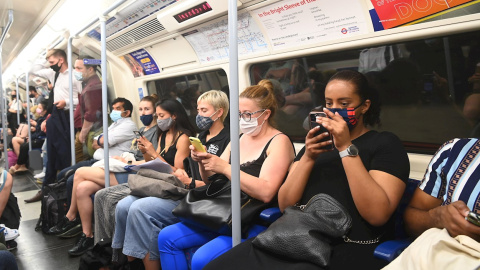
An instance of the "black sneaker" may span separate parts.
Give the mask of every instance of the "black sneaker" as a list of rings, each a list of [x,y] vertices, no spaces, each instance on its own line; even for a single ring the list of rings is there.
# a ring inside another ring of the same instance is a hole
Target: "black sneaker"
[[[6,241],[6,246],[7,250],[11,251],[12,250],[16,249],[18,244],[17,243],[16,241],[12,240],[8,241]]]
[[[70,228],[70,229],[63,233],[59,234],[57,234],[58,237],[63,238],[72,238],[77,236],[81,234],[82,232],[82,226],[80,222],[73,227]]]
[[[58,224],[49,229],[49,232],[48,230],[47,234],[52,235],[58,235],[63,234],[76,227],[77,226],[81,226],[79,219],[77,218],[71,221],[65,216],[59,221],[59,223]]]
[[[83,254],[94,247],[94,238],[92,237],[86,237],[86,236],[83,232],[80,238],[77,243],[73,246],[73,248],[68,251],[69,254],[73,256],[79,256]]]

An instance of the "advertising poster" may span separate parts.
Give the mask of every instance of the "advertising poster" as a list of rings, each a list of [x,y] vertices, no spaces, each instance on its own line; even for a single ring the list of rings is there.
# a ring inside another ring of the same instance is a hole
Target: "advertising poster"
[[[291,0],[287,1],[283,1],[251,11],[252,16],[256,16],[258,20],[262,23],[271,42],[273,49],[281,49],[294,46],[298,46],[332,40],[337,40],[343,38],[347,38],[356,35],[368,33],[366,21],[361,3],[356,0],[340,0],[332,1],[310,0]]]
[[[125,55],[120,57],[129,67],[135,77],[140,77],[145,75],[149,75],[159,73],[160,71],[155,61],[145,49],[141,49]]]
[[[472,0],[371,0],[380,22],[385,30],[394,27],[411,22],[418,19],[434,14],[471,1]]]

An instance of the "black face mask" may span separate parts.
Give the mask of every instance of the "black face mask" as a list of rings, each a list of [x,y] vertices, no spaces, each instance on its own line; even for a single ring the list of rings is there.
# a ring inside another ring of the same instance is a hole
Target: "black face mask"
[[[16,99],[16,95],[12,95],[11,97],[12,99]]]
[[[36,96],[34,94],[30,94],[29,96],[30,98],[34,98]]]
[[[50,68],[56,72],[60,72],[59,71],[61,67],[61,64],[60,66],[58,61],[57,64],[53,65],[50,66]]]

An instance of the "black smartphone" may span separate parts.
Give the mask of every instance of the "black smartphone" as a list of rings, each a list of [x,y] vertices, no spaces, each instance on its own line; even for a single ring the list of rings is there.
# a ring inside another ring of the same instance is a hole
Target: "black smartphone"
[[[469,212],[469,213],[465,219],[471,223],[477,226],[480,226],[480,215],[477,214],[473,212]]]
[[[309,115],[310,129],[312,129],[318,126],[320,127],[318,131],[314,134],[314,136],[318,136],[319,134],[327,132],[329,135],[320,141],[321,142],[327,141],[332,139],[331,133],[324,127],[316,122],[317,117],[328,117],[324,112],[320,111],[311,111]],[[321,148],[323,149],[332,150],[333,150],[334,146],[333,143],[331,144]]]
[[[143,133],[139,131],[133,131],[137,139],[140,139],[138,138],[143,137]]]

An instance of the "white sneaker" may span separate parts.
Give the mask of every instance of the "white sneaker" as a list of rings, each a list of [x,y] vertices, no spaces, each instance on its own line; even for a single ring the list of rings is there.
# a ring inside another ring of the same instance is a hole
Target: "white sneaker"
[[[45,177],[45,172],[41,171],[43,172],[37,174],[33,176],[35,179],[40,179]]]
[[[0,227],[4,227],[5,241],[8,241],[16,239],[20,234],[19,233],[17,229],[11,229],[7,227],[3,224],[0,224]]]

